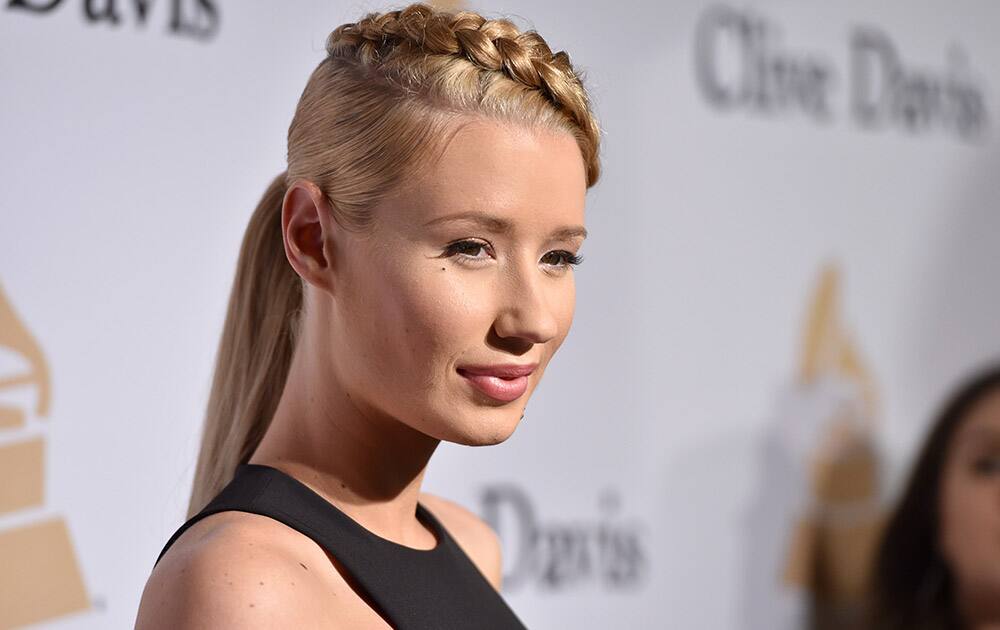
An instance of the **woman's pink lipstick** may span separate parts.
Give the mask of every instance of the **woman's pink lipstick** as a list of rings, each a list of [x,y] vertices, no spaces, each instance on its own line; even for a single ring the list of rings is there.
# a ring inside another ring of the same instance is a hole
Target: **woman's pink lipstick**
[[[537,364],[518,365],[514,364],[504,364],[489,366],[462,366],[457,369],[458,373],[462,376],[474,387],[491,398],[503,402],[510,402],[522,396],[528,387],[528,377],[536,368]]]

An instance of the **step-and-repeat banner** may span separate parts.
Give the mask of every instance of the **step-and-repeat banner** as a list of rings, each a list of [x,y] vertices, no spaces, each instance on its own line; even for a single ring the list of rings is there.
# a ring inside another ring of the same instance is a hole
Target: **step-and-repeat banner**
[[[574,327],[511,440],[490,449],[443,445],[432,462],[424,487],[472,508],[498,529],[505,550],[505,596],[530,628],[798,628],[810,601],[855,602],[877,530],[937,403],[960,377],[1000,352],[1000,92],[1000,7],[990,2],[881,3],[521,2],[469,5],[537,29],[584,71],[604,128],[604,179],[588,195],[586,262],[577,270],[578,304]],[[330,29],[383,6],[373,2],[190,0],[3,0],[0,20],[0,627],[106,628],[131,626],[145,580],[162,545],[184,518],[214,357],[243,229],[265,186],[284,166],[285,137],[294,106]]]

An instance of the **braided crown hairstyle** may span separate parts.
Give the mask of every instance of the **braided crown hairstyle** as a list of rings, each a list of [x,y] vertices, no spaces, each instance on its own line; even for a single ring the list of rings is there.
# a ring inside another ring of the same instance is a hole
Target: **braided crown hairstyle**
[[[574,70],[566,51],[553,53],[543,38],[535,31],[521,31],[507,19],[487,19],[476,13],[464,11],[453,14],[438,12],[423,4],[415,4],[399,11],[369,15],[359,22],[342,25],[333,31],[326,42],[330,58],[356,62],[391,81],[407,92],[467,112],[517,118],[518,99],[533,101],[520,116],[520,123],[545,123],[570,131],[578,141],[586,165],[588,188],[599,178],[599,129],[580,77]]]
[[[542,37],[534,31],[521,31],[507,19],[489,19],[470,11],[447,12],[419,3],[394,11],[368,14],[358,22],[340,25],[327,37],[327,55],[312,73],[304,89],[288,131],[287,169],[273,180],[251,218],[243,240],[214,372],[188,515],[195,515],[232,477],[238,464],[247,462],[267,430],[287,378],[303,306],[303,285],[285,257],[281,228],[281,211],[287,185],[302,178],[314,182],[327,197],[337,222],[346,229],[365,230],[372,221],[371,209],[402,183],[416,177],[431,164],[463,121],[482,117],[533,128],[570,133],[577,141],[583,161],[588,189],[599,180],[599,128],[581,79],[564,51],[553,53]]]

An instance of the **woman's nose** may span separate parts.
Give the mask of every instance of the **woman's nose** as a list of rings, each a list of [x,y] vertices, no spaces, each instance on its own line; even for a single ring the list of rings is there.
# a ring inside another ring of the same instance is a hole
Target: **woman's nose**
[[[541,277],[531,277],[531,274],[516,274],[509,279],[494,326],[496,334],[501,338],[510,339],[516,338],[535,344],[545,343],[557,335],[559,325],[549,301],[559,296],[551,295],[554,289],[545,287],[546,279]]]

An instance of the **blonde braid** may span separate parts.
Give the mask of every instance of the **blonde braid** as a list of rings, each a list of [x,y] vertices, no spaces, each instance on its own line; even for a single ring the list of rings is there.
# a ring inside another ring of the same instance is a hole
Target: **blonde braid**
[[[397,11],[370,13],[358,22],[340,25],[327,38],[327,51],[331,59],[355,59],[370,67],[394,65],[400,58],[416,55],[461,56],[483,71],[498,72],[527,87],[538,91],[570,119],[583,136],[580,142],[587,168],[588,187],[597,182],[600,170],[598,158],[600,131],[580,75],[573,68],[566,51],[553,52],[537,31],[521,31],[508,19],[488,19],[474,12],[462,11],[453,13],[434,9],[424,3],[415,3]]]

